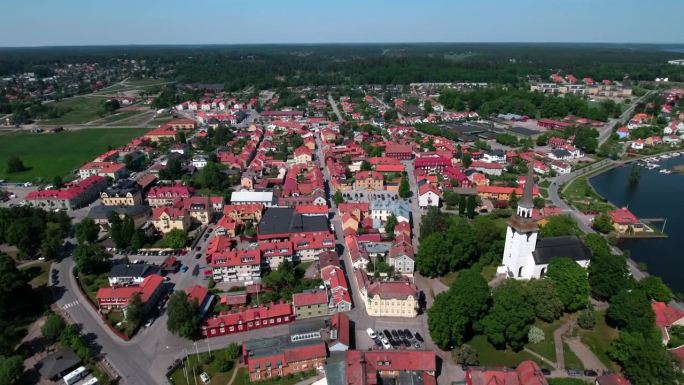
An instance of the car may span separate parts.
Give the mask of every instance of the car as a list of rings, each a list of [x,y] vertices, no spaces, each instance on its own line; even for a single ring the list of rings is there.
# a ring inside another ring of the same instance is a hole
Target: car
[[[393,330],[395,329],[391,330],[391,334],[394,339],[399,339],[399,336],[397,330]]]
[[[410,330],[406,329],[404,331],[405,337],[409,339],[413,339],[414,337],[412,333],[411,334]]]
[[[569,376],[573,377],[577,377],[582,376],[582,372],[580,370],[576,369],[567,369],[567,372]]]
[[[197,251],[201,251],[202,247],[200,246],[198,246],[194,249]]]
[[[379,347],[382,347],[383,346],[380,338],[377,338],[373,340],[374,344]]]
[[[546,376],[552,375],[551,374],[551,370],[550,370],[546,368],[541,368],[541,372]]]
[[[587,369],[588,370],[584,370],[584,375],[588,377],[597,377],[598,375],[598,373],[597,372],[593,370]]]
[[[197,253],[195,256],[195,259],[199,259],[203,256],[202,255],[201,253]]]
[[[165,276],[164,279],[164,281],[168,282],[169,280],[170,282],[170,277],[169,276]]]
[[[386,329],[383,330],[383,333],[387,339],[392,338],[392,336],[390,332]]]
[[[183,265],[180,269],[180,271],[184,273],[188,271],[189,269],[189,267],[185,265]]]
[[[399,329],[398,331],[397,329],[397,333],[400,339],[406,338],[405,337],[405,335],[403,330]]]
[[[381,340],[382,345],[384,349],[391,349],[392,346],[390,344],[388,340],[388,339],[383,337]]]
[[[150,318],[145,324],[145,328],[149,328],[154,322],[155,319],[154,318]]]
[[[375,339],[377,338],[377,334],[375,332],[372,328],[368,328],[366,331],[368,335],[371,339]]]
[[[416,340],[413,344],[413,346],[414,348],[419,349],[421,348],[421,344],[418,342]]]
[[[209,228],[208,231],[208,233],[211,233],[215,230],[213,228]]]
[[[421,337],[420,333],[416,332],[414,336],[416,340],[420,342],[424,342],[424,340],[422,336]]]
[[[203,384],[208,384],[210,382],[210,378],[208,374],[206,372],[202,372],[200,375],[200,378]]]
[[[411,342],[407,339],[403,339],[402,341],[405,347],[410,348],[412,346]]]

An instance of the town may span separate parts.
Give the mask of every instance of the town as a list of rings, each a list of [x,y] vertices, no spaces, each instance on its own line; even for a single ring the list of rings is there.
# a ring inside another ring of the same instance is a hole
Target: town
[[[173,64],[150,68],[145,60],[118,59],[108,66],[83,62],[43,68],[41,73],[18,73],[1,79],[4,126],[1,133],[0,232],[1,322],[7,328],[1,361],[7,383],[126,384],[428,384],[605,385],[680,383],[684,356],[684,308],[681,295],[618,247],[620,240],[669,239],[666,225],[602,198],[589,179],[612,169],[629,168],[632,187],[641,179],[681,172],[681,167],[660,165],[684,155],[684,86],[673,79],[632,80],[595,78],[599,74],[552,70],[528,76],[524,84],[508,88],[496,82],[410,82],[406,84],[298,85],[231,90],[222,84],[175,81]]]

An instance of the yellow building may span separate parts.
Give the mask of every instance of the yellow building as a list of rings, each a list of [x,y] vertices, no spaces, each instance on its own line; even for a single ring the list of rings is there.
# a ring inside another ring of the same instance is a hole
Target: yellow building
[[[399,281],[395,282],[376,282],[372,283],[367,287],[366,294],[366,308],[368,315],[372,316],[393,317],[401,317],[412,318],[417,316],[418,312],[418,292],[416,286],[406,281]]]
[[[384,186],[384,179],[382,174],[378,172],[372,171],[364,171],[356,174],[353,186],[355,190],[383,190]]]
[[[152,222],[155,228],[161,233],[165,234],[175,229],[187,231],[190,226],[190,221],[191,217],[182,208],[170,207],[159,207],[153,209],[153,218]]]
[[[142,195],[136,182],[132,181],[127,181],[108,188],[101,193],[102,204],[106,206],[133,206],[142,204]]]

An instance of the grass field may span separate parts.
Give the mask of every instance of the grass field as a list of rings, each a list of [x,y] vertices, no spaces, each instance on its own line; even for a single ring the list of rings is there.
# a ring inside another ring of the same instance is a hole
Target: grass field
[[[605,365],[610,369],[615,371],[619,368],[615,363],[610,360],[606,353],[607,350],[612,341],[618,337],[618,330],[612,328],[605,323],[605,311],[595,311],[596,325],[592,330],[586,330],[578,329],[578,333],[583,343],[587,345],[592,351],[601,361]]]
[[[582,362],[579,358],[570,348],[567,343],[563,343],[563,347],[565,364],[565,368],[571,369],[584,370],[584,366]]]
[[[514,368],[521,362],[527,360],[533,360],[542,367],[550,368],[548,364],[540,360],[536,357],[524,351],[516,352],[510,349],[502,350],[497,350],[494,346],[490,344],[485,336],[481,335],[477,335],[468,343],[477,351],[480,363],[483,366],[499,367],[504,366]]]
[[[99,111],[100,113],[101,104],[105,98],[101,97],[92,96],[90,97],[76,97],[48,104],[53,107],[64,108],[69,108],[70,111],[58,118],[40,121],[39,124],[44,125],[75,124],[83,124],[100,118]]]
[[[590,186],[586,177],[578,177],[563,189],[560,195],[567,202],[581,211],[586,212],[592,211],[601,212],[605,212],[613,209],[613,206],[595,192],[593,188]]]
[[[128,119],[137,115],[141,114],[141,112],[139,111],[122,111],[105,117],[97,121],[97,124],[101,124],[117,122],[126,119]]]
[[[218,372],[211,363],[207,363],[217,354],[215,351],[210,359],[209,353],[201,353],[199,356],[195,354],[188,356],[186,367],[187,373],[187,378],[189,382],[186,379],[186,374],[184,371],[182,366],[175,370],[170,376],[173,384],[178,385],[190,385],[201,384],[203,383],[199,377],[202,372],[206,372],[209,376],[212,384],[227,384],[236,368],[235,362],[233,362],[230,370],[226,372]],[[194,374],[195,378],[193,378],[193,366],[194,368]],[[223,352],[218,352],[220,355]]]
[[[534,326],[538,327],[544,332],[545,340],[537,344],[528,343],[526,347],[545,357],[551,361],[556,361],[556,356],[554,339],[553,332],[568,320],[566,318],[562,318],[551,323],[544,322],[539,320],[535,322]]]
[[[11,181],[37,181],[40,177],[44,180],[49,180],[55,176],[67,176],[75,169],[107,150],[108,146],[118,147],[149,130],[142,128],[97,128],[51,134],[11,134],[0,136],[0,179],[5,179]],[[29,169],[20,173],[6,174],[6,167],[8,159],[17,155]]]

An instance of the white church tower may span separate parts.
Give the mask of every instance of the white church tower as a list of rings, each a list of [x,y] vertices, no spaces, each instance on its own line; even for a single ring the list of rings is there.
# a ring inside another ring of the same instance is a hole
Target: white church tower
[[[497,274],[505,274],[508,278],[523,279],[530,279],[535,277],[536,264],[533,255],[536,247],[539,228],[536,223],[532,218],[533,204],[534,171],[530,164],[523,189],[523,197],[519,200],[516,214],[509,219],[506,235],[502,266],[497,267]]]

